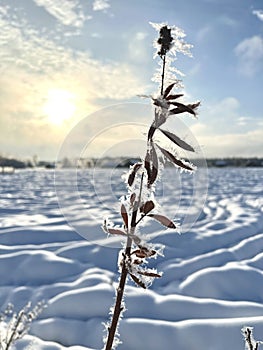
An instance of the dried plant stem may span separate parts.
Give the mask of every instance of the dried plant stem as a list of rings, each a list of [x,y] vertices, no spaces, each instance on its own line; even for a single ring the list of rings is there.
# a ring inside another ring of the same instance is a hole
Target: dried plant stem
[[[106,345],[105,350],[111,350],[112,348],[113,343],[118,323],[120,315],[123,309],[122,304],[123,295],[127,277],[128,271],[126,264],[126,258],[130,255],[132,239],[128,236],[127,240],[125,252],[123,256],[123,261],[121,275],[119,283],[117,290],[116,300],[111,325],[109,329],[108,337]]]
[[[186,53],[187,44],[180,40],[180,35],[183,36],[183,32],[180,32],[175,35],[176,39],[180,44],[177,50],[173,45],[172,29],[165,25],[157,25],[159,32],[159,36],[157,42],[158,55],[162,61],[161,70],[158,67],[158,73],[160,73],[161,86],[159,86],[161,95],[155,98],[151,96],[146,96],[151,98],[155,107],[154,112],[154,119],[148,130],[147,141],[147,151],[143,161],[135,163],[130,169],[127,178],[127,184],[129,187],[129,195],[124,197],[123,196],[120,213],[123,221],[123,227],[113,226],[105,220],[103,228],[106,233],[126,237],[126,247],[122,250],[119,262],[120,273],[120,277],[116,293],[116,298],[110,326],[108,328],[108,335],[104,350],[110,350],[118,345],[115,337],[120,316],[124,308],[123,297],[128,274],[137,286],[146,289],[155,278],[160,278],[162,274],[157,273],[154,269],[146,269],[147,260],[157,255],[159,249],[147,244],[147,240],[141,240],[138,230],[136,230],[137,226],[145,217],[156,220],[166,228],[176,229],[174,222],[165,216],[156,213],[156,207],[153,196],[154,192],[154,184],[158,180],[159,164],[163,163],[164,159],[170,162],[179,168],[192,172],[194,171],[194,167],[167,150],[158,145],[153,138],[154,134],[157,129],[161,132],[171,141],[177,146],[185,150],[194,152],[193,147],[182,140],[176,135],[160,128],[165,122],[169,116],[187,112],[195,116],[197,108],[201,102],[186,105],[176,100],[184,94],[176,94],[170,93],[176,84],[177,80],[165,87],[165,80],[171,61],[166,60],[166,54],[173,49],[173,55],[175,55],[176,51]],[[157,156],[161,153],[161,159]],[[171,71],[169,76],[171,80]],[[144,175],[146,178],[144,184]]]
[[[15,337],[17,330],[20,324],[20,322],[22,322],[23,315],[24,315],[23,311],[21,311],[17,320],[16,321],[14,328],[12,331],[11,335],[6,345],[6,348],[4,349],[8,350],[11,346],[13,343],[13,341]]]
[[[165,71],[166,55],[164,55],[163,59],[162,57],[163,65],[162,69],[161,84],[161,95],[163,95],[164,83]]]
[[[111,350],[114,340],[119,320],[121,312],[123,311],[122,301],[126,282],[128,273],[127,260],[131,259],[130,258],[131,252],[132,240],[129,234],[127,238],[125,251],[123,254],[122,267],[120,279],[119,284],[117,289],[116,298],[111,324],[108,330],[108,336],[106,345],[104,350]],[[138,199],[135,203],[133,213],[132,212],[131,224],[130,235],[134,234],[137,223],[137,213],[140,205],[141,199],[142,188],[144,172],[141,177],[140,190]]]
[[[253,336],[252,329],[253,328],[247,327],[243,329],[243,332],[246,344],[247,349],[252,350],[258,350],[260,342],[255,342]]]

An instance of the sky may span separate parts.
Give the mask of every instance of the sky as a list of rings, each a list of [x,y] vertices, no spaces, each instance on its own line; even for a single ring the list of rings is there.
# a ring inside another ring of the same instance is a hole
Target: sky
[[[263,109],[262,105],[263,57],[263,4],[262,0],[81,0],[0,0],[0,155],[31,159],[35,155],[40,159],[55,160],[61,145],[73,129],[80,125],[83,119],[90,121],[88,140],[105,127],[98,113],[119,104],[125,104],[130,123],[151,123],[151,114],[139,119],[136,115],[136,103],[148,103],[139,99],[138,94],[154,94],[159,89],[151,79],[158,65],[154,58],[153,42],[158,34],[148,22],[162,22],[182,28],[186,35],[185,40],[193,45],[191,58],[183,55],[177,55],[176,67],[184,73],[184,102],[202,101],[197,121],[185,115],[183,119],[190,131],[194,135],[206,157],[263,156]],[[109,125],[118,125],[128,118],[114,112],[108,119]],[[95,155],[110,147],[106,132],[104,141],[100,139],[97,151],[89,155]],[[127,135],[117,129],[115,141],[122,143]],[[125,145],[129,148],[122,147],[123,154],[131,152],[132,146]],[[136,137],[139,128],[134,129],[129,136]]]

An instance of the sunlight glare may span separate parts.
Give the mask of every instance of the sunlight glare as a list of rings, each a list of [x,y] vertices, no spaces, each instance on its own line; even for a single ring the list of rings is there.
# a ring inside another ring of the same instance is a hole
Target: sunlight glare
[[[46,102],[43,108],[44,113],[46,114],[48,118],[50,123],[57,125],[61,125],[65,121],[69,119],[74,115],[76,108],[74,101],[75,97],[72,93],[66,90],[58,89],[49,89]]]

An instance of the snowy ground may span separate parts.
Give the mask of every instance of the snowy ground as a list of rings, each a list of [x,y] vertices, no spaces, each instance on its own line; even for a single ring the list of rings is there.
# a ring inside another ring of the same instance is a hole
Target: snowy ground
[[[149,290],[142,290],[129,282],[126,292],[126,311],[120,326],[122,344],[118,350],[194,350],[204,349],[219,350],[226,349],[239,350],[244,348],[241,329],[244,325],[254,326],[256,338],[263,339],[263,227],[262,198],[263,169],[209,169],[209,186],[207,199],[198,220],[190,230],[180,236],[172,231],[163,230],[156,235],[146,226],[152,241],[165,244],[165,256],[152,261],[152,266],[163,272],[163,277],[154,283]],[[47,300],[48,306],[31,328],[30,335],[17,344],[17,349],[22,349],[31,342],[34,349],[59,350],[102,349],[103,322],[107,322],[109,309],[113,303],[114,291],[118,278],[116,262],[119,248],[106,247],[107,244],[117,246],[110,240],[105,242],[105,236],[100,227],[105,215],[117,220],[117,198],[126,191],[120,181],[121,169],[110,174],[115,188],[109,191],[103,187],[110,170],[98,170],[95,180],[90,172],[83,173],[78,196],[66,186],[60,189],[67,199],[70,224],[86,233],[89,240],[85,240],[70,227],[59,210],[53,180],[53,172],[46,170],[27,170],[0,177],[0,305],[3,310],[9,301],[18,309],[22,307],[30,300],[34,303],[43,299]],[[174,170],[168,170],[167,188],[163,190],[160,200],[170,213],[177,211],[178,216],[184,211],[190,196],[185,175],[183,181],[185,191],[181,196],[179,210],[177,206],[176,180],[178,176]],[[99,245],[92,243],[92,239],[102,239]]]

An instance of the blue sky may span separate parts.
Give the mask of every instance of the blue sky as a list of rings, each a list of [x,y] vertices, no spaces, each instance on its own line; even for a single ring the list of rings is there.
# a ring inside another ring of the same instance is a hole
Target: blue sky
[[[262,82],[263,78],[263,0],[131,0],[0,0],[0,154],[31,158],[35,153],[42,159],[55,159],[61,143],[72,127],[85,117],[108,105],[129,102],[141,102],[136,95],[154,93],[157,88],[151,80],[158,63],[152,59],[153,51],[152,43],[157,34],[148,22],[163,22],[181,27],[186,33],[186,40],[193,45],[193,58],[178,55],[176,67],[184,72],[185,102],[202,101],[198,121],[188,118],[184,119],[197,139],[206,157],[237,156],[263,156]],[[112,123],[121,123],[121,116],[116,116]]]

